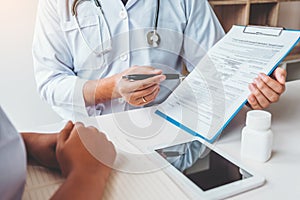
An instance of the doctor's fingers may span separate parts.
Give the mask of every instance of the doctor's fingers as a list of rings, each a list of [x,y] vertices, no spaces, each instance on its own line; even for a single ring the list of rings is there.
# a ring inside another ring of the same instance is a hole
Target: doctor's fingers
[[[128,94],[133,93],[139,91],[141,91],[156,85],[159,85],[160,81],[165,79],[165,77],[164,75],[160,76],[161,75],[153,77],[147,79],[134,81],[122,80],[120,81],[118,86],[120,94],[124,97],[125,94]]]
[[[254,79],[254,81],[256,86],[261,92],[269,101],[273,103],[278,101],[280,96],[280,92],[279,94],[275,90],[276,88],[272,87],[274,88],[271,87],[266,83],[262,80],[258,78]],[[280,88],[282,85],[278,83]],[[283,93],[283,88],[282,91]]]
[[[131,82],[135,85],[133,86],[134,90],[132,91],[140,91],[148,88],[154,85],[158,84],[163,81],[164,81],[166,77],[163,75],[158,75],[156,76],[142,80],[136,81]]]
[[[141,98],[144,97],[148,96],[152,94],[161,87],[158,86],[160,85],[154,85],[144,90],[139,91],[135,92],[132,93],[128,95],[128,101],[134,103],[139,102],[139,103],[136,104],[139,105],[140,105],[140,102]],[[150,99],[146,101],[148,102],[146,103],[149,103]]]
[[[155,90],[150,94],[146,96],[143,96],[143,97],[139,99],[140,105],[141,106],[145,105],[155,100],[160,91],[160,88],[158,88]]]
[[[258,103],[254,95],[252,94],[251,93],[248,97],[248,102],[252,109],[257,110],[261,110],[262,108]]]
[[[285,69],[281,68],[276,68],[272,75],[280,84],[285,84],[286,80],[287,72]]]
[[[259,88],[266,86],[267,86],[272,89],[272,90],[278,94],[282,94],[285,90],[285,76],[287,75],[284,75],[285,71],[283,71],[281,75],[276,75],[282,77],[283,76],[282,78],[278,78],[278,79],[282,79],[281,82],[270,77],[266,75],[261,73],[259,74],[259,78],[257,78],[258,83],[255,84],[257,84]],[[283,84],[280,83],[283,82]],[[278,72],[277,74],[279,74]],[[274,73],[275,75],[275,72]]]
[[[252,83],[252,84],[249,85],[249,88],[252,93],[256,99],[257,102],[261,108],[265,108],[269,106],[270,104],[270,102],[257,87],[256,85]],[[249,103],[251,104],[250,101]],[[258,107],[257,109],[259,109]]]
[[[146,96],[141,96],[137,99],[129,101],[128,103],[129,103],[134,106],[143,106],[152,102],[153,101],[154,101],[158,94],[160,90],[159,86],[158,88],[157,88],[151,93]]]

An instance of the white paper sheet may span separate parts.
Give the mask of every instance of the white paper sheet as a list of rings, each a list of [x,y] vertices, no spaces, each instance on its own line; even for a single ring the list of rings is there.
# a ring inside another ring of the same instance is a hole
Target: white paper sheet
[[[165,118],[172,123],[192,134],[199,136],[209,142],[213,142],[230,121],[242,107],[246,102],[247,97],[250,93],[248,86],[261,72],[269,75],[294,46],[298,43],[300,31],[284,30],[274,29],[262,27],[254,27],[246,28],[242,26],[233,26],[226,36],[213,47],[184,81],[170,96],[167,100],[158,107],[157,114]]]

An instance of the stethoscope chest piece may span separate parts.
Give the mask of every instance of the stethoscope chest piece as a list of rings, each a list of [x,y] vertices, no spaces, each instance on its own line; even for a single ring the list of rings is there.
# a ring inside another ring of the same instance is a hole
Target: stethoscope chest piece
[[[160,37],[156,30],[154,30],[147,33],[147,40],[148,44],[152,47],[158,47],[160,43]]]

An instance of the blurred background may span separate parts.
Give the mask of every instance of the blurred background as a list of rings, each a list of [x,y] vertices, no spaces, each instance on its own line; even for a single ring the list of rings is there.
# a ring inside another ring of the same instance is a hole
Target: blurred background
[[[1,57],[0,62],[1,69],[0,78],[0,104],[14,123],[18,130],[25,130],[40,126],[57,122],[61,120],[59,116],[51,109],[49,105],[42,101],[37,93],[33,71],[33,65],[31,52],[31,48],[38,0],[33,0],[29,1],[7,1],[1,4],[0,10],[1,16],[0,20],[1,24],[1,29],[0,33],[1,39],[0,53]],[[288,1],[280,3],[278,14],[278,25],[283,26],[287,28],[300,29],[300,1]],[[297,62],[288,64],[288,80],[299,79],[300,75],[300,64]],[[264,9],[259,9],[254,13],[259,14],[265,11]],[[213,2],[222,2],[220,1],[210,1]]]
[[[0,20],[1,26],[0,36],[1,40],[0,53],[1,57],[0,62],[1,69],[0,78],[0,104],[7,114],[18,130],[25,130],[46,124],[58,122],[62,119],[53,111],[49,105],[41,100],[37,92],[36,87],[33,70],[33,65],[31,49],[35,22],[36,12],[38,0],[26,0],[24,1],[7,1],[1,5],[0,10],[1,16]]]

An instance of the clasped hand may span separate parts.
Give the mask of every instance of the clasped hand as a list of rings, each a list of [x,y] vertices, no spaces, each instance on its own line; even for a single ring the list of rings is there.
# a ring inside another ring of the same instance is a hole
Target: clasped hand
[[[25,133],[21,133],[25,143],[28,157],[31,157],[40,164],[46,167],[61,169],[63,175],[67,176],[71,173],[83,173],[87,171],[99,172],[103,178],[109,177],[108,176],[116,156],[116,153],[113,144],[107,140],[106,136],[94,127],[86,127],[81,123],[76,123],[68,122],[64,128],[59,133],[53,134]]]

